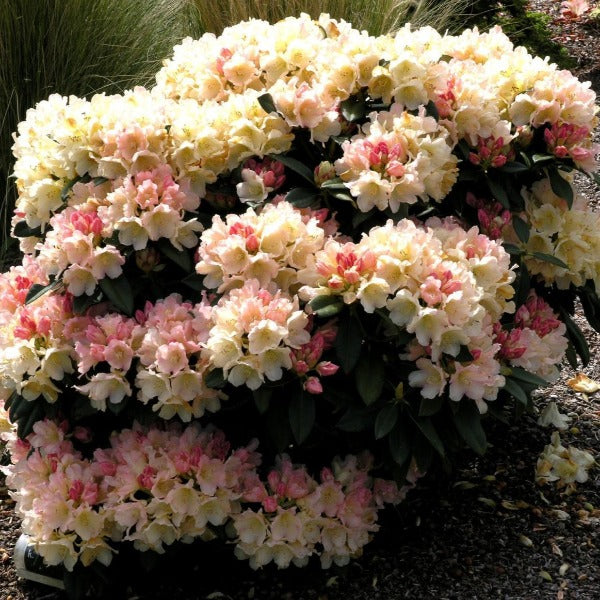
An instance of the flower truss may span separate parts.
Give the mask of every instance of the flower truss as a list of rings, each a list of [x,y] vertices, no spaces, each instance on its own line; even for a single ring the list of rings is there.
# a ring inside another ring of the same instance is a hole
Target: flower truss
[[[372,37],[324,14],[317,21],[305,15],[273,24],[255,20],[179,44],[156,76],[156,86],[85,99],[55,95],[29,110],[14,139],[15,171],[19,195],[12,223],[24,260],[0,276],[0,428],[11,450],[13,464],[5,469],[25,530],[46,562],[68,568],[109,563],[122,544],[162,553],[176,541],[229,539],[236,555],[256,569],[272,562],[281,568],[317,557],[325,568],[357,557],[378,528],[377,514],[385,504],[396,504],[421,476],[465,445],[479,453],[486,451],[485,420],[532,408],[532,390],[556,379],[565,357],[574,365],[590,358],[585,339],[572,317],[578,298],[592,327],[600,330],[600,218],[572,188],[574,170],[595,178],[597,147],[591,140],[598,120],[595,93],[569,73],[512,45],[499,28],[452,36],[407,26],[393,36]],[[559,465],[549,459],[543,477],[552,480]]]

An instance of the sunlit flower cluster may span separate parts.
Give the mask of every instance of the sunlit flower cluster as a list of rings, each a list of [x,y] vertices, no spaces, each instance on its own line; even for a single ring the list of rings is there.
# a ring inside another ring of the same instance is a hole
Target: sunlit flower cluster
[[[277,288],[286,291],[298,286],[297,271],[305,267],[308,260],[323,246],[325,234],[317,218],[310,217],[306,220],[302,213],[286,202],[266,205],[259,215],[251,208],[241,215],[229,214],[224,221],[218,214],[213,217],[212,226],[202,233],[197,254],[196,272],[204,276],[204,285],[209,288],[216,288],[218,292],[241,286],[247,279],[256,279],[262,288],[271,288],[274,282]]]
[[[417,117],[403,110],[401,105],[393,104],[389,112],[371,113],[370,122],[364,125],[361,132],[342,144],[344,155],[335,164],[336,171],[357,201],[360,210],[366,212],[375,207],[382,211],[388,207],[396,213],[401,203],[415,203],[417,198],[441,201],[447,194],[457,178],[457,159],[451,152],[445,129],[439,126],[434,118],[425,116],[423,108]]]
[[[531,228],[529,239],[524,246],[529,255],[525,255],[525,263],[530,273],[539,276],[546,285],[556,284],[560,289],[566,289],[572,284],[580,286],[591,280],[600,290],[600,277],[598,257],[600,253],[600,213],[590,210],[584,197],[576,195],[572,208],[568,208],[566,200],[556,195],[548,178],[533,183],[531,190],[525,190],[525,216]],[[535,252],[553,256],[560,260],[566,266],[562,266],[535,257]]]
[[[496,337],[496,342],[501,344],[500,357],[509,361],[510,365],[523,368],[551,382],[556,380],[559,375],[558,365],[562,363],[568,344],[565,325],[552,310],[546,302],[532,291],[526,303],[519,307],[515,314],[514,325],[510,330],[502,330],[499,324],[495,325]]]
[[[262,457],[256,452],[257,442],[234,451],[221,431],[193,426],[177,427],[166,430],[135,428],[112,433],[109,447],[96,449],[91,459],[84,458],[74,447],[84,432],[70,432],[65,422],[39,421],[25,443],[25,450],[13,465],[4,469],[19,512],[24,515],[23,529],[30,537],[37,551],[48,564],[62,564],[70,571],[78,561],[86,566],[96,561],[108,566],[119,541],[130,541],[139,550],[151,550],[161,553],[177,540],[190,542],[198,538],[208,541],[215,538],[218,529],[228,524],[239,557],[250,557],[251,567],[258,568],[273,560],[281,568],[293,561],[303,565],[312,554],[319,555],[323,566],[347,563],[351,556],[357,556],[377,528],[377,512],[386,503],[398,503],[408,488],[399,491],[395,483],[370,477],[372,458],[367,455],[335,460],[331,469],[323,468],[320,485],[301,467],[294,467],[286,456],[280,457],[264,483],[256,472]],[[412,486],[419,473],[415,471],[410,479]],[[261,502],[263,509],[252,508]]]
[[[235,551],[238,558],[248,558],[251,567],[256,569],[274,561],[278,568],[288,567],[292,562],[298,566],[304,566],[312,555],[319,555],[322,567],[327,568],[334,564],[341,566],[347,564],[351,558],[361,555],[363,547],[379,527],[376,522],[378,509],[382,508],[384,503],[398,503],[407,490],[398,490],[395,483],[378,479],[373,480],[369,475],[372,464],[372,456],[348,456],[344,460],[336,459],[331,468],[323,467],[319,483],[308,474],[305,467],[293,465],[287,455],[279,457],[275,468],[268,473],[266,482],[255,481],[242,499],[262,502],[259,509],[247,509],[233,517],[233,524],[239,540]]]

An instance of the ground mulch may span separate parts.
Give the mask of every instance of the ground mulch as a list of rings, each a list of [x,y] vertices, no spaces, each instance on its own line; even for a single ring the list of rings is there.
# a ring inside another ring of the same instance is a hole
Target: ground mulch
[[[344,568],[321,571],[317,565],[281,572],[268,568],[255,573],[244,563],[231,558],[231,548],[219,551],[195,545],[174,560],[161,561],[138,573],[126,573],[127,584],[119,585],[120,597],[136,600],[190,599],[223,600],[347,600],[450,599],[559,600],[573,599],[594,600],[600,597],[600,467],[591,471],[589,480],[568,496],[550,487],[541,488],[533,482],[537,456],[550,441],[551,430],[537,425],[535,416],[526,416],[513,426],[495,424],[488,435],[492,446],[483,458],[465,454],[456,469],[448,475],[421,482],[397,510],[385,515],[381,531],[359,560]],[[565,382],[575,374],[567,368],[558,383],[542,391],[537,402],[541,408],[552,399],[572,418],[571,429],[561,435],[563,444],[589,450],[600,463],[600,394],[587,396],[573,392]],[[552,15],[551,31],[577,61],[575,72],[600,92],[600,25],[584,19],[573,20],[560,17],[560,1],[532,0],[531,8]],[[0,600],[58,600],[64,596],[50,588],[17,579],[12,562],[12,551],[21,529],[0,475]],[[600,337],[579,319],[590,345],[592,360],[588,366],[579,370],[600,381]],[[600,208],[600,191],[581,176],[578,188]]]

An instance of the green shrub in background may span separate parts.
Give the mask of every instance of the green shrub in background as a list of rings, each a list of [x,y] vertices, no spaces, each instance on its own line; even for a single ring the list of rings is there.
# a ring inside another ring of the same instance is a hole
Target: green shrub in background
[[[8,231],[16,192],[12,179],[7,179],[12,169],[12,133],[28,108],[55,92],[67,95],[86,96],[98,91],[114,93],[135,85],[149,82],[160,65],[161,60],[170,53],[173,45],[197,26],[196,17],[187,0],[0,0],[0,263],[10,255]]]

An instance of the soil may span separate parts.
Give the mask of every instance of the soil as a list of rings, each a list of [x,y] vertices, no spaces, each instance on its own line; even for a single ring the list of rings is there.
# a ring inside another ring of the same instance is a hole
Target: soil
[[[388,514],[375,541],[366,547],[364,557],[343,569],[321,571],[316,564],[304,569],[250,571],[245,562],[232,561],[230,548],[223,553],[191,545],[176,559],[158,562],[139,574],[127,572],[123,579],[136,587],[118,586],[120,595],[131,600],[214,599],[344,600],[451,599],[559,600],[572,599],[592,600],[600,597],[600,468],[592,469],[589,480],[569,496],[549,487],[540,488],[533,482],[537,456],[550,441],[551,430],[537,425],[535,416],[526,416],[515,426],[496,425],[488,435],[492,445],[483,459],[466,454],[454,472],[444,478],[421,482],[394,514]],[[586,396],[573,392],[565,382],[575,374],[566,368],[559,382],[540,393],[539,406],[552,399],[572,420],[570,430],[560,435],[564,444],[590,451],[600,463],[600,394]],[[591,80],[596,93],[600,93],[600,56],[597,39],[600,27],[586,18],[570,19],[560,16],[560,3],[552,0],[532,0],[532,8],[552,15],[551,31],[578,62],[575,71],[582,80]],[[58,600],[64,596],[50,588],[17,579],[12,562],[12,551],[20,532],[20,523],[12,509],[12,503],[0,477],[0,600]],[[579,319],[590,346],[592,359],[588,366],[579,370],[600,381],[600,337]],[[584,178],[578,180],[578,188],[600,208],[600,190]]]

